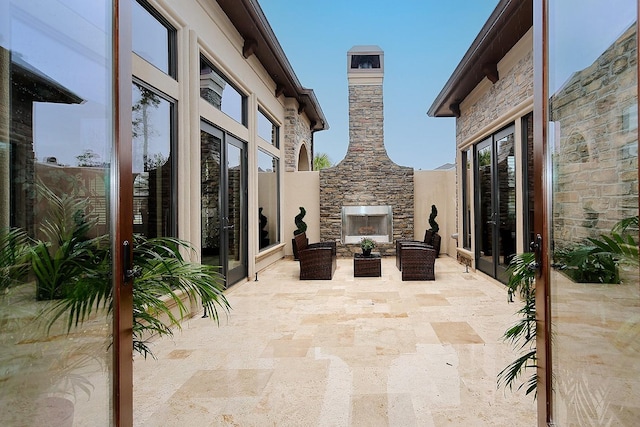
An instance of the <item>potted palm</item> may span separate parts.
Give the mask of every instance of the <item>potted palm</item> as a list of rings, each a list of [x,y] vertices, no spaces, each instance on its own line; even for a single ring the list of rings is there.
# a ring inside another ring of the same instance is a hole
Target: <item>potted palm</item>
[[[94,223],[87,213],[89,200],[73,195],[58,196],[43,185],[41,191],[49,203],[49,211],[43,220],[40,232],[47,240],[36,240],[30,250],[31,270],[36,279],[37,289],[36,299],[53,300],[43,315],[50,329],[61,318],[65,323],[68,333],[104,309],[111,311],[113,303],[111,272],[110,239],[108,234],[90,238],[88,234]],[[185,301],[191,302],[194,306],[201,302],[213,320],[219,321],[219,310],[226,312],[230,307],[224,293],[224,278],[217,267],[192,262],[185,256],[196,252],[189,242],[173,237],[148,238],[142,235],[134,235],[133,260],[136,271],[133,287],[133,328],[134,350],[145,356],[151,354],[146,341],[153,335],[171,335],[174,327],[180,328],[180,322],[190,314]],[[26,239],[20,235],[20,245]]]
[[[360,244],[361,249],[364,256],[370,256],[371,254],[372,249],[376,247],[375,241],[370,238],[365,237],[361,239]]]

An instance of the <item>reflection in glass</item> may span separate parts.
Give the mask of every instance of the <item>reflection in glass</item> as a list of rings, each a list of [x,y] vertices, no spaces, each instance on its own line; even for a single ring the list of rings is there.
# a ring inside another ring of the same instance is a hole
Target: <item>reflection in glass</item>
[[[245,202],[246,170],[242,148],[228,141],[227,146],[227,217],[224,223],[228,231],[227,240],[227,267],[229,272],[235,269],[243,271],[246,265],[246,253],[245,242],[246,238],[243,231]],[[229,136],[229,140],[234,139]]]
[[[635,426],[640,418],[638,344],[640,325],[640,303],[637,255],[583,254],[597,242],[607,242],[602,236],[632,238],[637,252],[638,179],[637,80],[636,1],[588,2],[576,8],[564,1],[550,0],[549,19],[549,137],[553,152],[552,247],[555,265],[563,268],[551,271],[551,303],[553,390],[552,418],[556,425],[602,425]],[[636,218],[635,225],[626,229],[613,227],[630,218]]]
[[[478,258],[479,267],[482,268],[482,261],[486,262],[488,270],[487,273],[493,275],[493,228],[494,218],[492,204],[492,190],[493,186],[492,171],[492,149],[491,140],[488,140],[487,146],[484,142],[482,147],[478,147],[476,155],[478,167],[477,172],[479,193],[478,194],[479,202],[478,206],[479,210],[479,224],[478,228],[479,234],[476,244],[479,260]]]
[[[205,59],[201,56],[200,65],[200,96],[209,103],[226,114],[237,122],[246,126],[246,96],[242,95],[233,85],[231,85],[223,75]]]
[[[506,268],[515,254],[516,246],[515,191],[515,168],[514,133],[510,133],[497,141],[496,140],[497,148],[496,166],[498,189],[498,225],[498,253],[499,257],[497,261],[500,265]]]
[[[258,215],[260,227],[259,248],[261,249],[279,242],[279,181],[278,177],[279,159],[265,152],[258,150],[258,192],[259,210]]]
[[[279,128],[260,110],[258,110],[258,135],[264,140],[268,142],[276,147],[279,147]]]
[[[173,204],[174,190],[172,184],[173,178],[172,155],[172,140],[173,108],[172,103],[161,97],[153,91],[134,82],[133,87],[132,127],[133,131],[133,153],[134,197],[134,232],[143,234],[148,237],[170,236],[175,235],[175,225],[173,219]]]
[[[29,2],[9,1],[2,8],[4,25],[0,27],[0,382],[0,425],[107,425],[111,424],[111,314],[100,308],[92,308],[92,321],[69,329],[64,316],[56,320],[52,311],[62,297],[70,297],[84,284],[108,290],[112,287],[109,277],[109,172],[113,134],[112,111],[111,2],[96,0],[88,7],[85,3],[40,2],[36,9]],[[65,16],[64,23],[51,18]]]
[[[202,233],[201,240],[201,262],[205,264],[217,266],[220,265],[220,231],[221,203],[220,197],[221,175],[221,146],[222,142],[220,138],[201,129],[201,222]]]
[[[529,243],[534,241],[534,220],[535,216],[534,193],[534,151],[533,128],[533,113],[530,113],[522,119],[523,139],[524,171],[523,175],[524,185],[524,212],[526,212],[524,227],[524,236],[528,236],[525,242],[525,251],[529,251]]]
[[[136,54],[168,75],[175,77],[174,67],[171,61],[171,50],[173,49],[175,34],[175,30],[168,25],[158,20],[151,12],[141,5],[135,0],[131,0],[132,4],[132,49]]]
[[[472,160],[473,160],[471,147],[470,148],[462,152],[462,182],[463,187],[462,191],[463,217],[463,223],[462,244],[464,249],[471,250],[471,209],[472,197],[471,193],[472,187],[471,179],[473,171],[472,166]]]

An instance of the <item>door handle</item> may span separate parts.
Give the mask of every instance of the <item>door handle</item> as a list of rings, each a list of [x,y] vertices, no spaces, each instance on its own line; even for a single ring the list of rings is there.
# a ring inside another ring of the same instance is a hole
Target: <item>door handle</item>
[[[497,225],[497,212],[496,214],[495,212],[491,214],[491,219],[487,221],[487,224],[496,225]]]
[[[141,276],[141,272],[140,269],[134,267],[132,263],[131,246],[130,242],[127,240],[125,240],[122,245],[123,266],[124,280],[125,283],[131,282],[134,279]]]
[[[236,224],[229,224],[229,219],[228,217],[224,217],[223,219],[224,223],[223,229],[233,229],[235,225]]]
[[[542,257],[542,238],[540,234],[536,234],[536,236],[532,242],[530,242],[530,249],[535,255],[535,260],[527,266],[528,269],[540,273],[541,269]]]

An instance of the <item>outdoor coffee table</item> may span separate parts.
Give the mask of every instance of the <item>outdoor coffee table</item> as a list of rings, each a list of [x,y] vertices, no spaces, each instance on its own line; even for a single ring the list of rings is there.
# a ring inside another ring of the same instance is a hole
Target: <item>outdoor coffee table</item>
[[[354,256],[354,277],[381,277],[381,257],[380,253],[371,253],[370,255],[366,256],[360,253],[356,253]]]

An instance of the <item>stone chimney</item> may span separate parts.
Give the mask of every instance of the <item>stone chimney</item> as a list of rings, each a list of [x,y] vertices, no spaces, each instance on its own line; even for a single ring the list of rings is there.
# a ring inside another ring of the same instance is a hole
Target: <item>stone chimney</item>
[[[389,158],[384,145],[383,86],[384,68],[384,52],[377,46],[355,46],[347,52],[347,71],[349,95],[349,144],[346,156],[337,166],[320,171],[320,212],[321,240],[338,240],[338,251],[340,256],[347,256],[360,251],[358,243],[361,237],[372,235],[378,242],[376,249],[384,255],[393,255],[395,251],[394,240],[402,238],[413,238],[413,218],[414,206],[413,183],[413,169],[396,165]],[[390,214],[381,216],[387,209]]]

